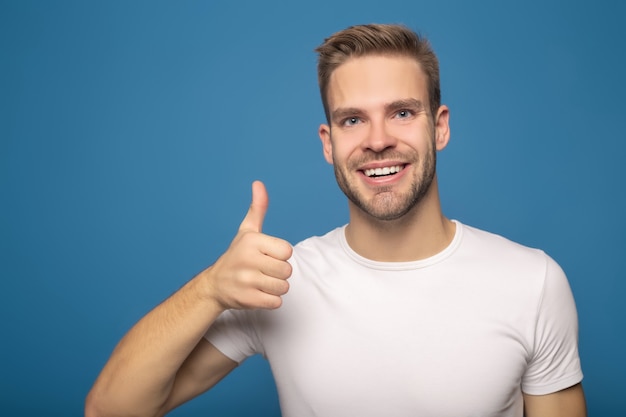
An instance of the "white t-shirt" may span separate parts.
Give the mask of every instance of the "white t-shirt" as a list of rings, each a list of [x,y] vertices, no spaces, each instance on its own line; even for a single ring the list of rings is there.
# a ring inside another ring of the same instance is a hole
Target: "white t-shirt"
[[[312,237],[295,246],[291,264],[293,268],[289,292],[283,297],[283,305],[278,310],[228,311],[222,314],[206,335],[207,339],[227,356],[238,362],[258,352],[268,359],[275,379],[283,417],[410,416],[460,417],[465,416],[523,416],[522,392],[537,395],[552,393],[581,382],[582,376],[577,346],[578,323],[574,300],[566,278],[560,267],[542,251],[525,247],[498,236],[456,222],[456,234],[450,245],[438,255],[420,261],[388,263],[371,261],[358,255],[347,244],[343,226],[321,237]]]

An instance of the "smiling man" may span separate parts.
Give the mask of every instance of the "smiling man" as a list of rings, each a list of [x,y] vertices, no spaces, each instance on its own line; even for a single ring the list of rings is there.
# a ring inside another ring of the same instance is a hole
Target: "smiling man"
[[[285,417],[324,416],[450,416],[573,417],[586,415],[578,350],[576,308],[567,280],[559,266],[544,253],[446,218],[441,209],[436,176],[436,153],[449,144],[449,109],[440,103],[438,61],[427,42],[405,27],[393,25],[354,26],[329,37],[319,49],[319,85],[328,122],[319,128],[324,157],[334,168],[338,184],[348,198],[350,223],[292,247],[286,241],[261,233],[269,198],[262,183],[254,182],[251,207],[229,249],[213,264],[138,322],[116,348],[87,398],[86,416],[159,416],[210,388],[246,358],[259,352],[269,360],[279,393],[282,413]]]

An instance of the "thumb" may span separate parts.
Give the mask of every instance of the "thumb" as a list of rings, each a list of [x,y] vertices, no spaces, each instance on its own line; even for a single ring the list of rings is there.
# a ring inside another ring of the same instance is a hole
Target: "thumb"
[[[252,185],[252,201],[250,207],[246,216],[243,220],[239,228],[240,231],[250,231],[261,232],[265,216],[269,202],[269,198],[264,184],[260,181],[254,181]]]

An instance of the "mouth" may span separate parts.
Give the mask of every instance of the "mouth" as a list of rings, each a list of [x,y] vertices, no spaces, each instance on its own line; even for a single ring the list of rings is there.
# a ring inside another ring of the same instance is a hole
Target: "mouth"
[[[376,178],[389,176],[394,175],[398,173],[404,169],[406,165],[394,165],[390,166],[380,167],[366,169],[362,170],[365,176],[372,178]]]

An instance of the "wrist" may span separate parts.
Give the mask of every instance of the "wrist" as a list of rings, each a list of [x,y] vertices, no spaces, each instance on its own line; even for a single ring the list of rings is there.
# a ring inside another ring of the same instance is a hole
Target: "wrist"
[[[215,286],[213,277],[214,269],[212,265],[201,272],[189,282],[193,294],[195,294],[202,302],[207,304],[212,311],[215,311],[219,314],[228,309],[221,301],[219,295],[218,297],[219,292]]]

